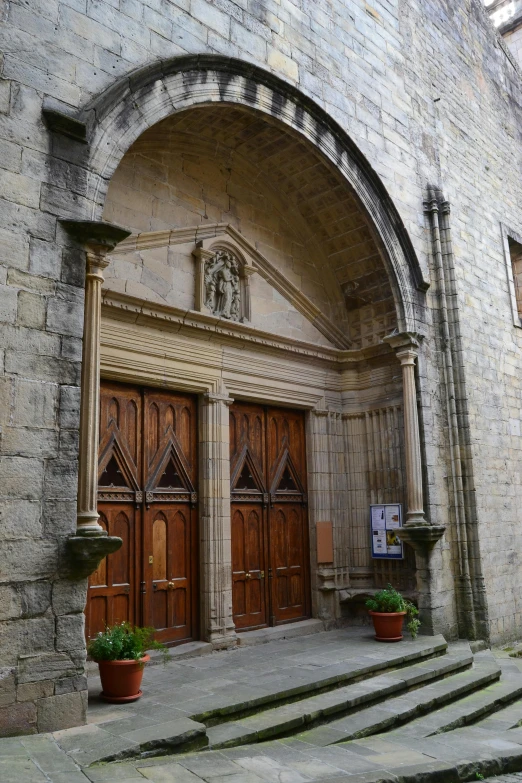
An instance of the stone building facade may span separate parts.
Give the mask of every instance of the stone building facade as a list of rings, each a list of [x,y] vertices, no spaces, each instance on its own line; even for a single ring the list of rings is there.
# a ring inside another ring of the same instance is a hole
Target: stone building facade
[[[364,622],[363,598],[390,581],[419,602],[425,632],[499,641],[520,636],[522,625],[519,573],[521,513],[522,184],[522,82],[517,63],[497,34],[481,0],[262,0],[0,0],[1,35],[0,124],[0,734],[56,730],[86,721],[85,617],[91,632],[105,622],[127,619],[154,625],[166,641],[209,640],[215,649],[234,646],[240,630],[317,617],[327,626]],[[405,559],[375,559],[371,557],[370,504],[403,504]]]

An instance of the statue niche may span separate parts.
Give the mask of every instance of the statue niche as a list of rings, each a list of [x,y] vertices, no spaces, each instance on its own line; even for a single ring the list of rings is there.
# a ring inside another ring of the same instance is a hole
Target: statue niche
[[[241,292],[239,263],[235,256],[227,249],[217,249],[210,258],[206,258],[204,262],[204,281],[205,303],[206,308],[214,315],[234,321],[239,321],[241,317]]]

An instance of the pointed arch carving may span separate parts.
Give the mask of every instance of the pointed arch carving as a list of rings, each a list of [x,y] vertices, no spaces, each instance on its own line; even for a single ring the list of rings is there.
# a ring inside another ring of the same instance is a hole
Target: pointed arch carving
[[[246,502],[261,502],[266,505],[268,502],[268,493],[263,478],[263,472],[255,456],[245,443],[240,452],[231,473],[231,493],[233,501]]]
[[[283,447],[279,456],[270,489],[271,503],[278,502],[289,502],[294,503],[296,502],[307,503],[307,496],[296,468],[293,462],[285,437],[283,440]]]
[[[197,502],[197,493],[190,478],[190,470],[178,439],[173,429],[169,426],[157,449],[150,466],[149,479],[145,488],[145,498],[147,506],[155,502],[175,500],[185,502],[189,502],[194,506]]]
[[[111,501],[116,502],[133,501],[137,504],[142,502],[143,496],[137,481],[133,459],[125,442],[121,437],[115,420],[112,418],[100,444],[98,467],[98,500],[104,502]],[[121,477],[121,483],[117,485],[111,480],[114,476]]]

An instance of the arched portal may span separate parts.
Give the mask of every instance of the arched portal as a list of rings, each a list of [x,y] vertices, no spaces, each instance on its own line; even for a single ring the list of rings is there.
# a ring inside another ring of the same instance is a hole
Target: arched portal
[[[231,502],[255,504],[267,567],[255,569],[256,579],[272,579],[274,541],[288,534],[261,520],[304,519],[306,539],[302,560],[292,565],[301,582],[296,620],[309,614],[333,621],[358,612],[350,600],[390,581],[404,590],[414,591],[412,559],[371,559],[369,504],[406,503],[402,376],[394,354],[382,339],[391,333],[422,332],[425,284],[402,223],[378,178],[347,136],[317,107],[278,80],[255,68],[246,73],[240,63],[190,58],[142,72],[99,100],[83,117],[91,123],[89,153],[91,217],[124,226],[132,234],[111,252],[104,285],[101,357],[104,378],[141,387],[165,387],[174,393],[199,395],[199,423],[193,416],[189,437],[199,442],[199,484],[189,488],[190,466],[174,463],[180,486],[168,485],[199,511],[199,577],[189,587],[200,592],[201,636],[222,647],[234,640]],[[261,425],[256,457],[253,435],[233,443],[229,407],[242,401],[255,407],[260,422],[284,407],[307,413],[300,445],[303,474],[292,467],[292,435],[284,432],[273,436]],[[248,468],[252,491],[234,497],[237,466]],[[287,465],[288,481],[272,491],[271,465]],[[330,547],[317,540],[317,522],[329,522]],[[143,550],[135,572],[145,571],[158,557]],[[267,586],[263,600],[268,608],[277,602]],[[277,612],[267,610],[266,623],[277,622]],[[141,439],[145,445],[154,436],[143,428]],[[177,628],[177,609],[172,609],[171,628]],[[325,562],[318,561],[318,551],[331,553]],[[153,434],[160,442],[173,427],[167,430]],[[277,443],[277,451],[269,455],[269,442]],[[278,515],[268,511],[282,501]]]

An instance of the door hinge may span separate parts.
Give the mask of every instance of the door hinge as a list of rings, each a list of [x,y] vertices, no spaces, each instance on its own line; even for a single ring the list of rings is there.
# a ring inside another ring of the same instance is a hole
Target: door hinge
[[[153,564],[153,555],[149,555],[149,556],[148,560],[149,564]]]

